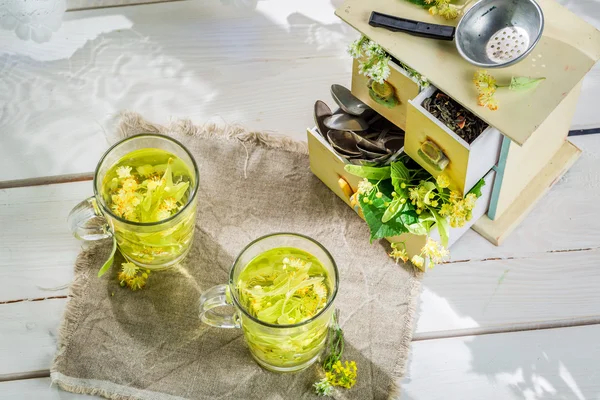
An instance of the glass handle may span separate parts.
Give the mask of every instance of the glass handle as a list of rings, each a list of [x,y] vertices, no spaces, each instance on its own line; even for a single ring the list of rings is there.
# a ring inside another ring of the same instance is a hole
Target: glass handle
[[[78,239],[88,241],[93,241],[108,238],[112,236],[110,228],[107,221],[99,209],[95,197],[90,197],[74,207],[69,214],[68,219],[68,225],[73,235]]]
[[[218,307],[231,306],[233,305],[230,299],[228,285],[222,284],[213,287],[201,295],[200,300],[200,318],[202,322],[213,327],[226,328],[239,328],[241,327],[237,313],[234,310],[231,314],[217,313],[214,309]]]

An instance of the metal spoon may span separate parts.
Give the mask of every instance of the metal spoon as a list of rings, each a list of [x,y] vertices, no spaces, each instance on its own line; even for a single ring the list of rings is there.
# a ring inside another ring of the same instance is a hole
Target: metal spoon
[[[314,109],[314,120],[320,134],[325,138],[329,130],[323,123],[324,119],[332,115],[332,111],[327,104],[320,100],[315,102]]]
[[[357,142],[355,136],[352,132],[336,130],[330,130],[327,134],[327,138],[332,147],[340,153],[345,154],[348,156],[360,157],[361,155],[360,151],[357,149],[356,144]]]
[[[343,86],[334,83],[331,87],[331,95],[334,100],[342,110],[348,114],[356,116],[361,116],[367,111],[373,111],[370,107],[361,101],[352,94],[350,90]]]
[[[363,131],[368,130],[369,126],[366,121],[361,118],[354,116],[346,114],[335,114],[326,118],[325,118],[323,122],[326,127],[333,130],[350,131]]]

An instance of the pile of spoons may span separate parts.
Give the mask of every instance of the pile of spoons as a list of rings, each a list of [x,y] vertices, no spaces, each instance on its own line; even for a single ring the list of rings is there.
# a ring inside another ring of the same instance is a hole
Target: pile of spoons
[[[318,100],[314,105],[314,118],[318,131],[328,142],[335,153],[352,163],[358,165],[374,166],[388,164],[396,159],[404,145],[404,131],[394,125],[358,99],[344,86],[335,84],[331,86],[331,96],[340,108],[334,114],[325,102]]]

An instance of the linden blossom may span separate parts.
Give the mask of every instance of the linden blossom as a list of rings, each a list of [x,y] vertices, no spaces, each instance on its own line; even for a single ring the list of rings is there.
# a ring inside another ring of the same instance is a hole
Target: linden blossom
[[[429,237],[419,253],[413,256],[411,262],[418,267],[422,268],[428,258],[430,267],[442,262],[449,254],[446,248],[449,234],[449,227],[462,227],[470,220],[478,198],[481,194],[480,190],[484,183],[483,179],[463,198],[459,192],[448,189],[451,183],[448,175],[440,174],[436,179],[406,155],[403,155],[389,166],[375,167],[345,166],[346,171],[365,179],[359,183],[355,198],[350,201],[357,203],[371,231],[371,240],[397,236],[407,232],[416,235],[428,235],[434,225],[437,227],[442,243],[438,243]],[[396,262],[408,260],[405,242],[392,243],[392,250],[389,254]]]

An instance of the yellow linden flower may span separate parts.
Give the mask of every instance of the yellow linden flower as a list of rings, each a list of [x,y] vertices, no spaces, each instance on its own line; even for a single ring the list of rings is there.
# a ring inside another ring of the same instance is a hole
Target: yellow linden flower
[[[422,268],[424,265],[424,258],[418,255],[414,255],[411,260],[412,264],[416,266],[417,267]]]
[[[368,195],[370,194],[374,187],[367,179],[365,179],[358,183],[358,190],[359,194]]]
[[[161,183],[161,179],[159,178],[153,178],[145,181],[146,185],[146,186],[149,191],[154,190],[159,187]]]
[[[399,249],[397,243],[392,243],[391,248],[392,246],[392,250],[389,254],[390,257],[396,261],[397,264],[400,260],[405,263],[406,262],[407,262],[409,258],[407,253],[405,249]]]
[[[326,372],[326,378],[329,383],[334,386],[338,386],[346,388],[351,388],[355,385],[357,377],[357,367],[355,361],[348,362],[347,360],[344,365],[338,360],[333,366],[331,371]]]
[[[491,110],[494,111],[498,109],[498,103],[496,99],[494,98],[493,94],[489,94],[481,93],[478,97],[478,105],[481,106],[487,107]]]
[[[448,250],[444,248],[441,244],[430,238],[428,238],[426,244],[421,250],[422,254],[429,258],[432,264],[438,264],[444,260],[449,254]],[[431,264],[430,267],[434,267]]]
[[[450,196],[450,202],[454,202],[458,201],[462,199],[462,195],[458,192],[456,191],[451,191]]]
[[[445,188],[449,187],[450,183],[450,178],[445,174],[440,174],[436,179],[436,181],[437,185],[441,188]]]
[[[439,212],[439,213],[441,216],[445,216],[449,215],[452,211],[452,207],[450,204],[446,203],[444,203],[441,208]]]
[[[469,211],[475,208],[477,199],[477,196],[473,193],[469,193],[465,198],[464,202],[466,207]]]
[[[157,213],[157,217],[158,221],[166,219],[170,217],[171,216],[171,212],[167,210],[163,209],[159,209]]]
[[[428,11],[431,15],[437,15],[438,13],[438,8],[435,6],[433,6],[429,8]]]
[[[478,70],[475,74],[473,80],[480,94],[486,94],[491,96],[496,92],[497,86],[496,80],[492,75],[488,74],[486,70]]]
[[[123,189],[127,192],[133,192],[138,188],[138,184],[134,178],[132,177],[128,177],[130,178],[126,178],[123,182]]]
[[[116,169],[116,172],[119,178],[123,179],[127,178],[131,176],[131,172],[132,168],[128,166],[121,166]]]
[[[417,201],[420,199],[420,195],[418,189],[414,188],[409,188],[409,197],[411,201]]]
[[[165,199],[162,206],[167,210],[170,211],[177,207],[177,201],[172,197],[170,197]]]
[[[448,20],[454,19],[458,17],[460,11],[456,6],[448,4],[445,5],[441,6],[440,6],[438,10],[439,15],[443,17]]]
[[[126,262],[128,263],[122,263],[122,267],[121,268],[123,273],[126,278],[130,279],[134,277],[137,273],[139,269],[136,265],[130,262]]]

